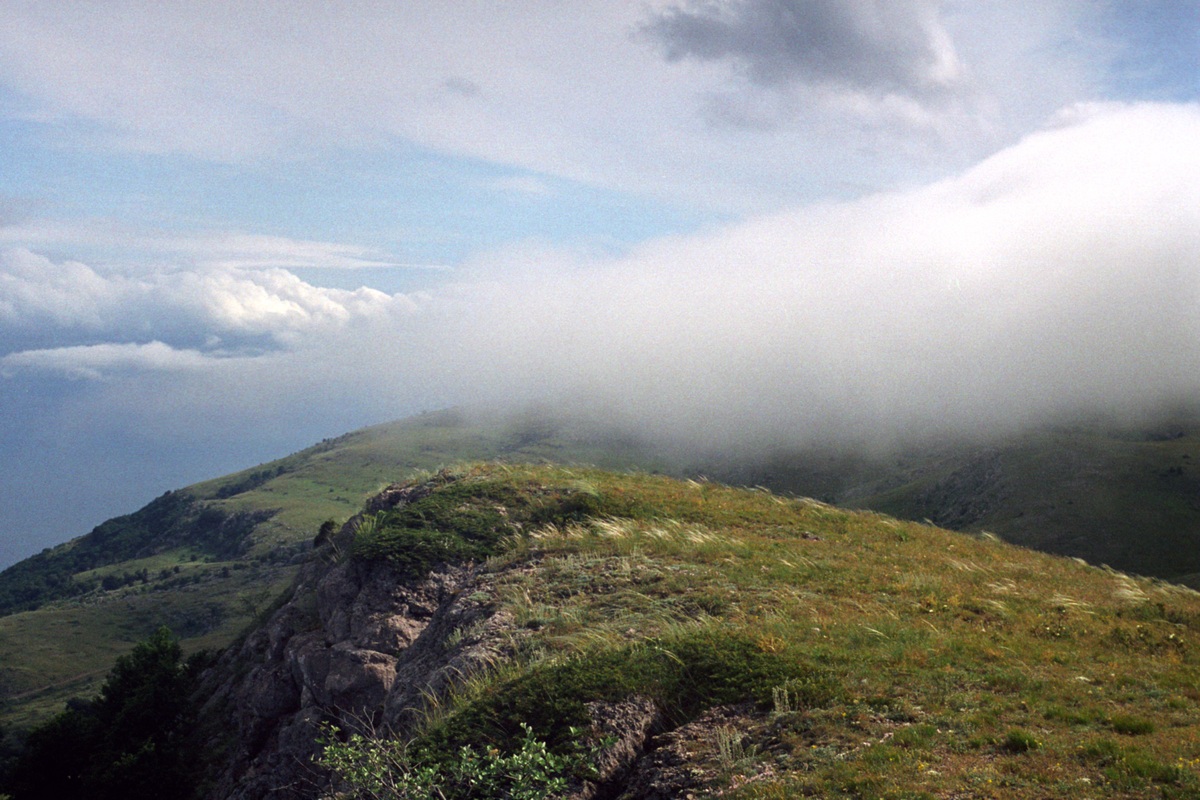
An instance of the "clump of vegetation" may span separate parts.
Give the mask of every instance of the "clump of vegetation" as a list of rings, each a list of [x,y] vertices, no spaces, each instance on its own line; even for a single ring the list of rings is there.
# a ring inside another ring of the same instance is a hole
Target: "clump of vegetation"
[[[352,548],[354,557],[367,560],[385,559],[396,565],[404,575],[421,575],[438,563],[478,561],[498,553],[504,539],[541,525],[578,521],[606,512],[595,493],[576,487],[557,487],[550,489],[535,482],[524,483],[479,475],[469,475],[449,483],[443,478],[430,479],[435,489],[423,497],[360,521]]]
[[[576,730],[588,726],[588,702],[618,702],[636,694],[653,700],[673,727],[691,720],[707,709],[720,704],[754,702],[767,709],[773,701],[773,688],[804,680],[812,668],[801,653],[793,651],[765,652],[755,638],[738,629],[718,624],[703,626],[624,647],[585,652],[563,662],[537,665],[510,680],[498,681],[480,696],[427,731],[420,741],[422,747],[445,752],[462,743],[478,746],[492,743],[509,748],[515,746],[525,726],[531,726],[538,736],[559,750],[571,746]],[[813,705],[828,700],[836,688],[826,684],[826,694],[811,693],[804,700]]]
[[[288,472],[290,467],[285,463],[281,462],[272,467],[256,470],[239,475],[229,482],[217,489],[214,496],[221,499],[225,499],[249,492]]]
[[[563,792],[568,786],[571,773],[584,768],[582,753],[556,755],[525,725],[520,743],[509,752],[493,746],[478,749],[463,745],[450,759],[435,761],[401,741],[354,733],[342,742],[339,728],[329,726],[319,764],[335,773],[356,796],[381,800],[492,800],[497,797],[512,800],[541,800]]]
[[[1152,733],[1156,730],[1156,726],[1152,720],[1127,714],[1116,714],[1109,721],[1113,730],[1118,733],[1133,736],[1147,735]]]
[[[1006,734],[1001,744],[1002,749],[1012,753],[1024,753],[1036,750],[1041,747],[1041,742],[1034,736],[1026,731],[1019,729],[1013,729]]]
[[[66,710],[30,733],[5,788],[15,800],[60,800],[71,796],[103,800],[183,800],[194,796],[198,788],[199,760],[188,741],[197,717],[190,695],[200,661],[183,662],[180,646],[169,630],[164,628],[117,660],[98,696],[92,699],[71,701]]]

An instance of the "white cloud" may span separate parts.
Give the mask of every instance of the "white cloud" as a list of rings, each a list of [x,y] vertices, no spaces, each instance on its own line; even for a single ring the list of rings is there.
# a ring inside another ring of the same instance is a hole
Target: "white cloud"
[[[48,324],[60,327],[76,327],[91,329],[102,327],[106,308],[118,302],[123,290],[120,280],[113,282],[106,281],[85,264],[72,261],[57,264],[27,250],[14,249],[0,252],[0,325],[29,325]]]
[[[210,269],[176,275],[156,276],[156,293],[168,306],[182,311],[203,321],[214,330],[280,336],[291,333],[342,325],[354,318],[415,308],[413,301],[401,295],[393,296],[365,287],[352,291],[314,287],[287,271],[275,269],[250,272],[225,269]]]
[[[318,287],[306,283],[287,270],[271,268],[249,270],[226,266],[207,266],[126,273],[97,270],[78,262],[57,262],[22,248],[0,251],[0,332],[11,338],[32,336],[68,345],[99,336],[121,345],[157,338],[172,342],[208,342],[210,348],[221,342],[234,346],[246,337],[261,337],[277,346],[290,346],[303,337],[325,335],[331,330],[377,317],[415,312],[418,301],[406,295],[389,295],[364,286],[353,291]]]
[[[61,374],[72,379],[106,380],[112,373],[133,370],[173,371],[201,369],[213,358],[194,350],[178,350],[156,340],[145,344],[113,343],[24,351],[0,356],[0,376],[11,378],[18,371],[31,370]]]
[[[1200,390],[1200,170],[1200,108],[1192,105],[1086,106],[960,175],[921,189],[797,208],[701,235],[662,239],[619,259],[585,259],[569,254],[512,249],[473,261],[450,283],[419,300],[315,289],[283,271],[193,270],[159,274],[149,281],[156,302],[210,334],[266,334],[287,345],[256,357],[208,359],[181,381],[146,391],[133,379],[111,389],[140,412],[175,419],[202,404],[201,418],[343,418],[351,409],[370,419],[465,402],[516,403],[550,401],[657,432],[716,443],[843,435],[884,437],[942,428],[959,430],[1020,424],[1078,408],[1139,409]]]
[[[265,2],[239,6],[234,15],[221,3],[131,3],[82,5],[13,2],[0,5],[0,81],[22,94],[46,120],[89,122],[100,144],[228,161],[300,157],[328,147],[387,146],[398,137],[432,150],[715,208],[758,209],[832,193],[839,196],[945,174],[1014,139],[1059,105],[1092,95],[1111,54],[1078,34],[1101,9],[1060,0],[969,4],[913,2],[874,5],[878,15],[831,15],[860,58],[820,66],[782,30],[774,56],[743,47],[752,62],[847,76],[853,80],[750,84],[718,62],[667,62],[645,26],[675,4],[588,2],[398,4]],[[759,10],[771,4],[757,0],[728,6]],[[823,3],[820,8],[862,9],[864,4]]]
[[[175,237],[161,243],[163,250],[195,254],[203,265],[224,268],[255,269],[276,267],[289,268],[360,269],[364,268],[409,266],[381,257],[360,246],[293,239],[284,237],[234,233]]]
[[[31,219],[6,225],[0,220],[0,242],[15,248],[38,250],[49,248],[73,250],[120,249],[124,261],[160,262],[165,259],[185,259],[198,266],[227,269],[312,268],[349,270],[379,268],[396,268],[445,269],[445,265],[404,263],[361,245],[299,239],[286,237],[225,231],[178,233],[134,228],[113,220],[93,219],[69,222]]]
[[[398,360],[393,380],[420,379],[447,388],[447,400],[488,397],[581,404],[594,413],[686,437],[733,441],[826,435],[892,436],[909,432],[1014,425],[1082,408],[1126,411],[1193,394],[1200,386],[1200,196],[1200,110],[1195,106],[1081,107],[1064,126],[1040,132],[955,178],[918,190],[789,211],[699,237],[679,237],[647,245],[627,258],[580,265],[561,260],[514,271],[512,256],[476,265],[476,282],[424,310],[437,339],[417,331],[413,348],[437,355],[418,368]]]

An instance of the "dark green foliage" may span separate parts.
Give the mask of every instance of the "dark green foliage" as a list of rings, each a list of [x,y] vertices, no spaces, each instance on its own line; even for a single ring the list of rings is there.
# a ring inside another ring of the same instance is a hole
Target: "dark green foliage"
[[[1169,784],[1178,782],[1182,777],[1182,772],[1177,766],[1166,764],[1145,753],[1135,750],[1127,750],[1108,738],[1091,743],[1081,748],[1079,756],[1083,761],[1092,763],[1103,768],[1103,775],[1118,789],[1140,789],[1144,781]],[[1182,795],[1164,792],[1164,796],[1195,796],[1194,794]]]
[[[251,491],[289,471],[286,465],[281,463],[273,467],[254,471],[240,477],[224,485],[217,490],[215,496],[222,499],[231,497]]]
[[[509,753],[490,746],[479,750],[464,746],[447,759],[437,760],[411,750],[403,741],[352,734],[343,742],[339,740],[340,731],[333,727],[327,729],[320,763],[338,776],[341,782],[352,790],[354,797],[387,798],[391,800],[539,800],[561,796],[569,785],[568,775],[585,769],[582,750],[565,756],[552,752],[535,737],[529,726],[521,726],[524,736],[518,748]]]
[[[797,652],[764,652],[754,640],[737,631],[715,626],[614,651],[606,651],[541,668],[503,684],[429,732],[419,746],[448,755],[464,742],[479,747],[490,743],[508,749],[517,747],[525,723],[556,752],[568,752],[576,740],[574,729],[585,728],[590,720],[585,704],[596,701],[618,702],[634,695],[647,696],[657,704],[672,727],[692,719],[712,706],[745,702],[769,705],[774,687],[788,685],[805,687],[801,702],[810,707],[827,703],[834,696],[836,685],[820,679]]]
[[[9,731],[6,725],[0,724],[0,786],[4,785],[6,776],[10,773],[16,758],[19,753],[17,746],[9,735]]]
[[[17,800],[54,800],[58,798],[85,797],[91,787],[85,777],[89,772],[92,755],[100,738],[100,723],[89,703],[74,703],[70,708],[31,732],[27,738],[24,751],[17,762],[6,790]]]
[[[234,558],[242,554],[246,538],[257,525],[272,516],[272,512],[246,513],[230,514],[214,507],[201,507],[194,519],[185,522],[186,527],[181,538],[175,540],[175,544],[187,544],[198,549],[217,560],[226,560]]]
[[[1147,719],[1126,714],[1117,714],[1110,718],[1109,723],[1114,731],[1118,733],[1132,736],[1149,734],[1155,732],[1156,726],[1152,721]]]
[[[133,573],[127,572],[118,575],[114,573],[107,575],[101,580],[100,585],[105,591],[110,591],[137,583],[147,583],[149,580],[148,570],[144,568]]]
[[[497,553],[504,537],[549,524],[565,524],[605,513],[614,513],[595,494],[583,490],[558,487],[550,489],[535,484],[521,485],[495,480],[464,480],[448,482],[435,478],[435,486],[430,494],[393,510],[363,521],[353,544],[353,556],[367,560],[388,559],[408,575],[421,575],[436,564],[480,560]]]
[[[74,595],[82,589],[72,579],[73,569],[53,556],[57,551],[47,550],[15,565],[0,573],[0,614],[12,613],[35,608],[48,600]]]
[[[95,800],[169,800],[194,796],[197,758],[188,750],[188,736],[194,726],[195,712],[190,696],[196,668],[182,662],[180,646],[168,629],[162,628],[130,653],[118,659],[96,699],[69,703],[67,710],[31,732],[6,789],[18,800],[59,800],[70,796]]]
[[[1041,743],[1031,734],[1023,730],[1017,729],[1013,729],[1008,732],[1000,746],[1002,749],[1011,753],[1024,753],[1041,748]]]
[[[331,518],[322,523],[313,542],[313,547],[319,547],[330,541],[339,528],[336,521]]]

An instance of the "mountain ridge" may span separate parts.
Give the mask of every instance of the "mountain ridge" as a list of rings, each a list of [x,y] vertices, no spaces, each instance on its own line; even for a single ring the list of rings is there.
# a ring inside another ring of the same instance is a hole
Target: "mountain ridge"
[[[989,445],[945,445],[927,452],[864,455],[777,449],[751,459],[662,450],[636,438],[571,427],[539,415],[483,421],[457,410],[424,415],[344,434],[282,459],[171,492],[153,503],[188,505],[196,519],[206,509],[210,519],[254,519],[253,529],[229,536],[226,550],[198,547],[205,539],[198,528],[194,540],[162,538],[157,549],[130,561],[90,565],[70,578],[96,586],[83,594],[45,598],[40,608],[0,616],[0,718],[15,732],[8,742],[70,698],[93,692],[112,659],[165,622],[183,635],[186,650],[226,646],[289,585],[323,521],[349,519],[380,487],[417,469],[429,470],[475,458],[577,463],[709,477],[738,485],[764,485],[787,494],[809,495],[853,507],[870,507],[911,519],[953,522],[938,511],[975,521],[967,525],[1028,546],[1027,531],[1057,533],[1056,550],[1094,562],[1129,569],[1129,564],[1100,552],[1096,543],[1129,539],[1118,514],[1099,526],[1095,517],[1123,505],[1150,519],[1144,525],[1135,515],[1125,529],[1165,537],[1158,560],[1176,571],[1163,576],[1188,581],[1186,554],[1200,551],[1192,545],[1199,538],[1190,457],[1200,438],[1192,419],[1117,430],[1094,425],[1035,432],[1028,439]],[[13,573],[11,568],[0,575],[0,594]],[[1112,499],[1112,487],[1129,484],[1122,496]],[[80,549],[79,539],[58,549]],[[1085,505],[1097,513],[1090,517],[1078,510]]]
[[[429,792],[398,796],[465,798],[509,796],[511,775],[486,790],[457,776],[500,759],[512,769],[519,754],[546,747],[545,769],[563,785],[553,796],[637,800],[667,797],[1079,797],[1191,797],[1200,791],[1199,760],[1200,594],[1169,583],[1134,577],[999,542],[805,499],[649,474],[494,463],[468,464],[390,486],[319,546],[280,606],[207,674],[200,689],[212,727],[235,734],[215,766],[211,800],[309,800],[363,789],[361,768],[394,780],[421,770]]]

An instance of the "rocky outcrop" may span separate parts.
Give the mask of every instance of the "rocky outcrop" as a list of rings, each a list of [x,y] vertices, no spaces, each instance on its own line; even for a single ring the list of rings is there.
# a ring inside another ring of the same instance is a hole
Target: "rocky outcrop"
[[[324,722],[349,730],[389,728],[403,734],[426,697],[439,695],[454,682],[505,656],[507,644],[519,638],[506,614],[496,613],[487,600],[492,577],[471,565],[443,565],[417,580],[405,580],[386,562],[365,562],[336,555],[347,547],[357,520],[353,520],[303,569],[287,601],[237,647],[231,648],[205,678],[206,717],[219,719],[227,737],[225,763],[208,795],[213,798],[310,798],[318,795],[328,779],[313,763]],[[413,499],[413,487],[392,487],[371,502],[372,513]]]
[[[417,579],[402,573],[385,560],[369,561],[347,557],[360,516],[325,541],[302,569],[286,601],[202,678],[202,691],[207,701],[201,716],[219,732],[212,737],[221,762],[206,796],[214,800],[307,800],[330,795],[331,779],[316,763],[325,726],[403,736],[413,731],[429,699],[442,696],[455,684],[513,657],[531,631],[517,625],[511,614],[495,602],[500,585],[538,567],[537,563],[510,563],[496,571],[473,564],[441,564]],[[619,702],[589,703],[593,777],[572,790],[571,800],[666,797],[676,788],[695,785],[695,774],[677,766],[689,728],[665,732],[662,712],[649,697],[633,696]],[[367,517],[419,499],[431,490],[419,485],[390,487],[367,504]],[[658,756],[647,755],[652,743],[662,748]]]

